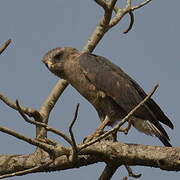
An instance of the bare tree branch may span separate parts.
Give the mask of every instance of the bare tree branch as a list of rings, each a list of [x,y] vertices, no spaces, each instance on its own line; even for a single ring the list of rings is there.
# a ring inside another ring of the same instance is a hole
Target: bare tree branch
[[[117,132],[122,125],[127,121],[128,121],[131,116],[147,101],[148,101],[148,100],[154,93],[158,87],[159,85],[157,84],[144,99],[145,100],[143,100],[133,109],[118,123],[115,127],[105,133],[101,135],[97,138],[90,141],[84,144],[80,147],[78,148],[81,150],[101,140],[109,135],[114,132]]]
[[[57,101],[69,83],[61,78],[57,83],[47,98],[43,103],[38,111],[33,109],[20,106],[17,100],[15,103],[0,93],[0,99],[11,108],[18,110],[21,115],[27,122],[40,127],[37,134],[43,134],[44,141],[42,142],[36,139],[32,139],[7,128],[0,127],[0,131],[15,137],[40,148],[42,148],[35,152],[42,155],[45,159],[45,163],[42,163],[41,158],[38,159],[34,152],[33,155],[28,155],[0,156],[0,160],[1,164],[0,168],[1,178],[3,178],[37,172],[52,171],[75,168],[99,162],[104,162],[108,164],[100,177],[100,179],[110,178],[115,172],[118,167],[126,163],[127,170],[130,175],[136,177],[128,165],[138,165],[156,167],[166,170],[176,171],[180,171],[180,148],[158,147],[140,145],[116,143],[105,141],[99,141],[102,139],[112,133],[117,131],[133,114],[138,109],[153,95],[158,86],[155,86],[152,92],[129,113],[119,124],[106,133],[94,140],[85,144],[77,145],[72,130],[73,125],[77,118],[78,110],[79,106],[77,106],[73,121],[69,127],[69,131],[71,135],[71,139],[61,132],[47,125],[49,116]],[[124,33],[126,33],[131,30],[134,22],[134,18],[133,11],[144,6],[152,0],[146,0],[138,5],[131,7],[131,0],[127,0],[126,7],[122,9],[115,7],[117,0],[105,1],[107,0],[96,0],[94,1],[104,9],[104,16],[95,29],[82,51],[85,52],[92,52],[107,31],[119,22],[125,14],[129,13],[131,19],[129,26]],[[57,143],[50,145],[46,143],[45,135],[48,130],[58,135],[68,142],[72,146],[69,148],[64,147]],[[76,162],[71,161],[66,157],[72,153],[72,150],[75,157]],[[6,49],[10,42],[8,40],[1,49],[0,47],[0,54]],[[28,119],[26,115],[32,117],[36,120],[41,119],[42,122],[35,121]],[[112,19],[112,12],[115,11],[115,15]],[[49,159],[53,157],[53,159]]]
[[[95,2],[99,5],[105,10],[108,8],[108,5],[106,1],[102,0],[95,0]]]
[[[72,148],[73,152],[72,157],[72,161],[75,161],[77,159],[77,155],[78,149],[76,143],[76,142],[72,129],[74,124],[77,119],[79,108],[79,104],[77,104],[76,109],[73,120],[69,127],[69,132],[71,137],[72,143]]]
[[[134,15],[132,11],[129,11],[130,21],[128,28],[123,32],[125,34],[129,32],[132,28],[134,23]]]
[[[56,129],[51,127],[44,123],[39,122],[28,119],[24,113],[23,112],[20,105],[19,104],[18,100],[16,100],[16,104],[19,112],[20,114],[26,122],[36,125],[43,127],[48,131],[50,131],[60,136],[61,137],[67,142],[71,145],[73,144],[70,138],[63,133]]]
[[[107,1],[101,2],[103,0],[98,0],[98,4],[104,8],[104,15],[102,19],[101,19],[99,23],[96,27],[96,28],[88,40],[85,46],[83,47],[82,52],[92,52],[104,35],[109,29],[110,28],[109,25],[112,15],[112,13],[115,7],[115,5],[117,1],[118,0],[113,0],[106,2]],[[105,6],[107,6],[108,4],[108,8],[105,8]]]
[[[108,2],[106,1],[100,0],[96,0],[94,1],[100,5],[100,6],[104,8],[105,12],[103,19],[101,20],[92,34],[88,40],[86,44],[82,50],[84,52],[92,52],[98,43],[102,38],[107,31],[112,27],[117,24],[126,13],[129,13],[130,10],[126,7],[126,9],[122,11],[122,10],[117,8],[115,5],[117,1],[118,0],[113,0]],[[67,86],[69,84],[64,80],[59,80],[58,82],[53,89],[48,97],[41,106],[40,111],[41,114],[45,117],[44,119],[44,123],[47,123],[49,114],[57,101]],[[111,19],[112,13],[112,12],[115,8],[117,11],[116,15],[115,17]],[[149,2],[147,2],[140,5],[139,6],[139,7],[144,5],[148,3]],[[131,10],[133,11],[133,10],[137,9],[137,7],[133,7]],[[107,4],[110,8],[106,8]],[[131,18],[131,23],[133,22]],[[131,26],[128,27],[130,27],[129,29],[130,31]]]
[[[141,174],[134,174],[130,166],[126,165],[125,166],[125,167],[128,172],[128,176],[130,177],[139,178],[143,175]]]
[[[21,134],[16,132],[16,131],[11,130],[11,129],[0,126],[0,131],[15,137],[18,139],[23,140],[23,141],[35,146],[42,148],[43,150],[49,153],[52,153],[53,151],[53,147],[50,146],[50,145],[43,143],[40,142],[36,140],[25,136]]]
[[[47,98],[43,103],[40,108],[40,112],[43,117],[45,117],[43,116],[48,117],[51,111],[55,105],[60,96],[63,92],[67,86],[68,84],[66,80],[62,79],[58,80],[58,81],[55,86],[50,93]],[[48,119],[47,118],[44,120],[47,120],[43,123],[47,123]]]
[[[99,180],[110,180],[118,168],[120,166],[116,165],[113,165],[109,164],[111,165],[107,164],[101,175],[98,179]]]
[[[64,152],[63,147],[60,152],[58,149],[59,156],[57,156],[53,163],[48,166],[46,166],[42,169],[38,169],[33,172],[46,172],[69,169],[86,166],[94,163],[101,162],[110,163],[108,164],[114,163],[120,166],[124,164],[131,166],[145,166],[159,168],[164,170],[173,171],[180,171],[180,147],[163,147],[143,145],[133,144],[125,144],[117,142],[107,141],[101,141],[82,150],[78,155],[77,159],[77,163],[72,163],[67,157],[62,155]],[[4,155],[0,156],[0,160],[1,164],[0,169],[0,174],[3,175],[12,173],[17,172],[17,168],[18,166],[18,171],[25,170],[42,165],[42,159],[44,161],[49,160],[49,156],[46,152],[45,154],[39,157],[33,154],[31,155],[18,155],[10,156]],[[70,152],[72,148],[66,148],[66,151]],[[6,166],[8,168],[2,168]]]
[[[54,161],[50,159],[49,161],[43,164],[38,165],[32,168],[31,168],[24,170],[15,172],[8,174],[2,175],[1,174],[0,179],[8,178],[9,177],[20,176],[36,172],[41,170],[41,172],[44,168],[49,166],[49,165]]]
[[[145,0],[145,1],[136,6],[133,6],[131,9],[131,11],[133,11],[142,7],[146,5],[153,0]]]
[[[116,13],[115,17],[112,18],[109,24],[109,25],[111,28],[117,24],[118,22],[119,24],[119,21],[123,18],[121,17],[125,17],[123,16],[131,11],[131,0],[126,0],[126,5],[124,9],[121,9],[116,7],[115,11]]]
[[[55,105],[57,101],[61,95],[64,91],[67,86],[68,86],[68,82],[66,80],[62,79],[60,79],[56,84],[50,93],[47,98],[43,103],[40,108],[39,111],[42,117],[42,122],[46,124],[48,124],[49,115],[51,111]],[[46,137],[46,131],[45,129],[41,127],[42,128],[36,128],[36,136],[39,137],[43,138]]]
[[[159,168],[163,170],[174,171],[180,171],[180,160],[179,162],[180,154],[180,147],[168,147],[152,146],[137,144],[126,144],[117,142],[101,141],[82,150],[80,153],[86,155],[87,152],[87,154],[96,155],[105,159],[103,160],[110,163],[115,163],[121,165],[125,164],[131,166],[137,166],[135,165],[154,167]]]
[[[7,47],[8,47],[11,42],[11,39],[10,39],[6,41],[0,49],[0,56],[4,51]]]
[[[8,106],[15,110],[19,110],[18,109],[16,105],[16,103],[15,103],[7,97],[2,94],[0,94],[0,100],[1,100]],[[22,111],[30,117],[35,117],[39,116],[38,111],[34,109],[26,107],[21,107]]]
[[[113,10],[116,4],[117,0],[112,0],[110,1],[109,2],[109,7],[111,11]]]

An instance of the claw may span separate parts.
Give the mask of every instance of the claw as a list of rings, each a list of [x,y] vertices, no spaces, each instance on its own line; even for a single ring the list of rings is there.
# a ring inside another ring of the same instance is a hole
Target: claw
[[[86,143],[98,137],[102,134],[103,134],[103,131],[95,131],[94,133],[84,138],[83,143]]]
[[[129,119],[128,122],[128,126],[124,128],[119,128],[118,132],[119,131],[122,132],[126,135],[127,135],[131,127],[132,123],[131,119]]]

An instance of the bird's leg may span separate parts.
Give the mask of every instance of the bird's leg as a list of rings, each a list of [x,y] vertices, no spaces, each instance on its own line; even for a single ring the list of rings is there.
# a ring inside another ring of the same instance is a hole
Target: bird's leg
[[[92,140],[94,138],[100,136],[103,132],[104,128],[106,127],[109,122],[110,121],[108,116],[106,114],[105,120],[104,118],[104,122],[103,120],[97,129],[96,129],[94,133],[89,136],[85,137],[86,138],[82,141],[84,142],[88,142]]]
[[[120,127],[118,131],[121,132],[122,132],[126,135],[127,135],[131,127],[132,123],[132,119],[131,117],[128,121],[128,126],[123,128],[124,127]]]

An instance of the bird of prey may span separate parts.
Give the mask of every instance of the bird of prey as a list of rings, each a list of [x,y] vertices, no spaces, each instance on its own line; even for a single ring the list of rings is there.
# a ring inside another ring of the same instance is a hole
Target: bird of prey
[[[97,131],[98,132],[103,131],[106,125],[112,126],[123,118],[139,103],[147,96],[143,89],[139,86],[137,82],[135,81],[121,69],[121,68],[114,64],[104,57],[89,53],[84,53],[79,51],[74,48],[68,47],[58,47],[46,53],[42,60],[51,72],[57,76],[66,80],[83,96],[93,105],[97,112],[101,121],[101,123]],[[173,125],[172,123],[152,98],[150,98],[142,107],[137,110],[131,118],[130,121],[135,128],[139,131],[148,135],[155,136],[159,138],[162,143],[166,146],[171,146],[168,135],[165,130],[160,123],[162,123],[168,126],[173,130]]]

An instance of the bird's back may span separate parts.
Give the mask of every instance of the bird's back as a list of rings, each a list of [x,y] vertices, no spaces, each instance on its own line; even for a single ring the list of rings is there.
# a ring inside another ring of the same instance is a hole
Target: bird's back
[[[135,81],[129,76],[119,67],[111,62],[107,59],[103,57],[95,55],[88,53],[83,53],[79,58],[79,62],[81,67],[86,73],[86,75],[91,82],[100,90],[104,92],[113,99],[118,104],[128,113],[130,111],[140,102],[147,96],[143,89],[139,86],[137,82]],[[173,124],[172,123],[169,119],[163,112],[153,99],[149,99],[149,101],[145,103],[145,104],[135,115],[138,117],[146,119],[150,119],[153,121],[159,121],[165,124],[171,128],[173,128]]]

